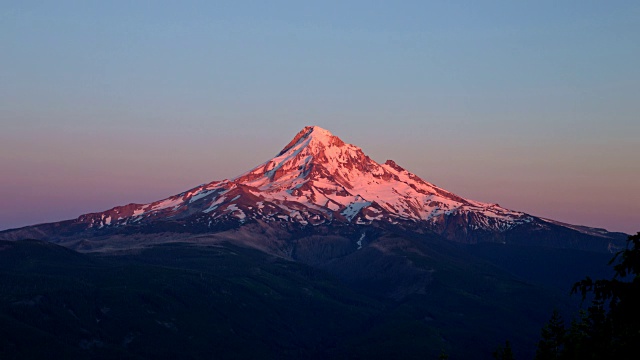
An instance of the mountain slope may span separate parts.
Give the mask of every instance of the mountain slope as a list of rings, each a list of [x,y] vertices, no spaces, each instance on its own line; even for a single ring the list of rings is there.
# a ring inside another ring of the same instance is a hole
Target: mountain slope
[[[434,233],[453,241],[471,243],[486,241],[505,242],[510,231],[540,234],[551,234],[557,229],[588,235],[594,245],[589,244],[585,247],[604,251],[613,243],[624,241],[625,235],[555,222],[491,204],[465,199],[425,181],[389,160],[382,164],[377,163],[364,154],[360,148],[346,143],[326,130],[314,125],[301,130],[285,148],[273,158],[236,178],[204,184],[174,196],[148,204],[129,204],[98,213],[87,214],[71,221],[41,225],[0,233],[0,239],[33,238],[55,240],[66,238],[105,236],[116,233],[149,232],[212,233],[254,222],[265,224],[275,223],[301,228],[334,226],[364,226],[421,233]],[[562,240],[552,244],[563,248]]]
[[[454,358],[490,359],[492,351],[507,338],[513,341],[516,353],[530,355],[541,327],[554,306],[565,308],[570,305],[556,294],[526,283],[495,267],[471,256],[459,244],[439,241],[419,241],[418,253],[404,251],[411,239],[388,237],[380,240],[391,253],[385,254],[375,245],[339,261],[330,268],[338,277],[316,268],[227,243],[208,246],[174,243],[140,250],[108,254],[81,254],[50,243],[35,241],[0,242],[0,355],[2,359],[50,359],[52,351],[70,359],[126,359],[153,358],[208,359],[212,358],[319,359],[386,359],[400,357],[408,359],[436,358],[443,349]],[[384,296],[399,283],[406,289],[414,281],[422,290],[401,300]],[[414,270],[401,266],[409,260],[415,263]]]

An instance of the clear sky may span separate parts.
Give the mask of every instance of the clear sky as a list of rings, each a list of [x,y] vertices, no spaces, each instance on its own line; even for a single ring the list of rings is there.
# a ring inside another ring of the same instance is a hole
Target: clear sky
[[[132,202],[142,203],[157,200],[209,181],[233,177],[274,156],[304,125],[319,125],[361,148],[378,163],[390,158],[426,180],[462,196],[566,222],[634,233],[640,230],[640,1],[425,1],[41,1],[3,1],[0,5],[0,229],[66,219]]]

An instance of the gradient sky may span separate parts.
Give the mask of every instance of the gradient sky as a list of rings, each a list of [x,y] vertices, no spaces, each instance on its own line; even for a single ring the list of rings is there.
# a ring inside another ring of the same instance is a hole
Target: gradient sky
[[[0,229],[66,219],[132,202],[142,203],[157,200],[209,181],[233,177],[274,156],[304,125],[319,125],[361,148],[378,163],[390,159],[427,180],[462,196],[561,221],[633,233],[640,230],[640,1],[213,1],[3,1],[0,5]]]

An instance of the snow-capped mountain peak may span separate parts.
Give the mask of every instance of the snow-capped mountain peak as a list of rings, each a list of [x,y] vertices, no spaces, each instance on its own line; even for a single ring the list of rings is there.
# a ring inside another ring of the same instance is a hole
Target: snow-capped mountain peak
[[[152,237],[153,242],[173,241],[178,233],[198,239],[204,233],[255,238],[263,235],[275,241],[270,251],[279,252],[282,238],[318,234],[337,233],[353,237],[358,250],[362,247],[364,237],[369,233],[427,234],[440,236],[454,241],[475,243],[480,241],[530,243],[607,251],[621,244],[627,235],[603,230],[571,225],[540,218],[492,204],[466,199],[427,182],[390,160],[380,164],[368,157],[356,146],[346,143],[326,130],[316,126],[304,128],[274,157],[238,177],[204,184],[165,199],[146,204],[129,204],[98,213],[85,214],[73,220],[0,232],[0,239],[39,238],[65,242],[74,247],[109,247],[108,243],[85,244],[83,239],[94,237],[111,239],[117,242],[127,238],[126,234],[166,234],[158,238]]]
[[[341,139],[333,135],[328,131],[316,126],[305,128],[295,136],[293,140],[275,157],[253,169],[247,173],[238,177],[234,181],[257,187],[263,190],[281,189],[283,185],[292,187],[309,180],[316,180],[322,178],[328,178],[339,183],[343,186],[350,187],[350,182],[373,165],[379,166],[370,159],[356,146],[344,143]]]
[[[521,224],[532,221],[532,217],[523,213],[509,210],[494,204],[483,203],[462,198],[421,179],[390,160],[381,165],[365,155],[359,147],[346,143],[326,130],[317,126],[310,126],[303,128],[283,150],[274,157],[244,174],[230,180],[212,182],[160,201],[149,204],[120,207],[101,213],[81,216],[78,220],[92,227],[119,226],[131,224],[142,224],[160,219],[187,220],[211,227],[221,222],[236,221],[242,223],[254,220],[268,222],[279,221],[305,226],[334,223],[355,224],[403,224],[443,234],[449,232],[452,226],[461,228],[466,233],[477,231],[505,231]]]

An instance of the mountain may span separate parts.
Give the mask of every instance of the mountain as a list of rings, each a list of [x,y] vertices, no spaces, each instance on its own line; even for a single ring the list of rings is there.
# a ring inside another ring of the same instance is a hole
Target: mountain
[[[162,200],[147,204],[129,204],[98,213],[85,214],[73,220],[0,232],[0,239],[34,238],[57,242],[70,247],[88,250],[113,246],[116,240],[134,233],[157,233],[202,234],[218,233],[252,224],[252,229],[287,229],[287,233],[296,232],[308,233],[361,232],[357,228],[365,228],[372,232],[386,231],[436,235],[456,242],[467,243],[490,242],[527,244],[606,251],[625,242],[626,234],[608,232],[604,230],[566,224],[507,209],[497,205],[466,199],[423,180],[390,160],[381,165],[365,155],[360,148],[346,143],[326,130],[316,126],[304,128],[272,159],[235,178],[208,183]],[[100,243],[87,243],[90,238],[103,239]],[[125,242],[117,247],[136,246]],[[361,239],[356,241],[358,247],[363,247]],[[161,241],[157,236],[153,242]]]
[[[517,358],[533,358],[541,329],[555,307],[568,315],[579,300],[566,297],[572,283],[588,275],[595,279],[610,276],[608,252],[624,244],[625,234],[566,224],[489,204],[465,199],[425,181],[389,160],[379,165],[360,150],[319,127],[306,127],[274,158],[233,179],[204,184],[174,196],[148,204],[131,204],[65,221],[0,231],[0,358],[46,358],[53,350],[67,358],[212,358],[325,358],[436,358],[443,351],[457,359],[490,359],[492,352],[507,339],[512,341]],[[32,338],[43,346],[32,347]]]

